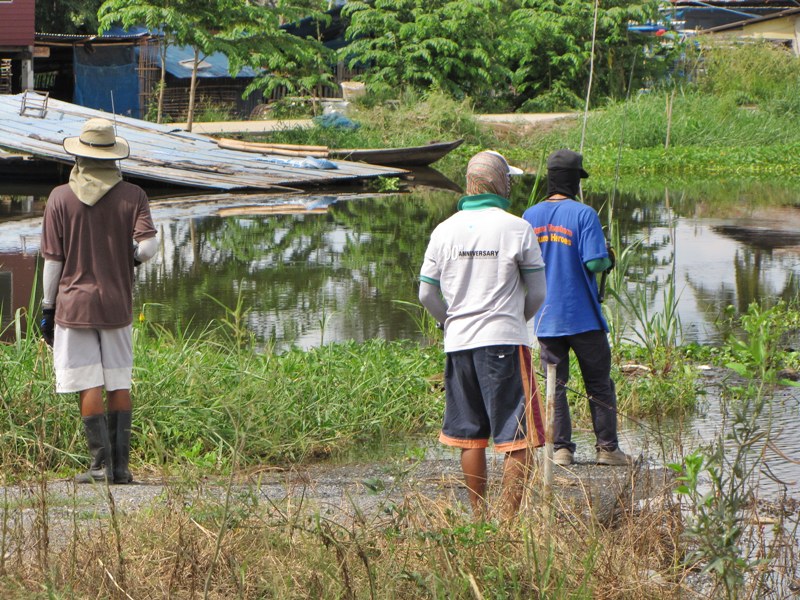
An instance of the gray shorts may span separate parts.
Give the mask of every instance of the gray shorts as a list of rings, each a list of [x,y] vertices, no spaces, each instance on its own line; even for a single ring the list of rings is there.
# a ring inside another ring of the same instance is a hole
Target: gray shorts
[[[103,387],[109,391],[131,388],[133,359],[132,346],[132,326],[113,329],[91,329],[67,328],[56,325],[54,340],[54,363],[57,393],[73,393],[97,387]]]
[[[463,448],[486,448],[492,438],[496,451],[507,452],[544,445],[544,413],[532,366],[530,349],[526,346],[502,345],[448,353],[445,371],[446,408],[440,441],[446,445]]]

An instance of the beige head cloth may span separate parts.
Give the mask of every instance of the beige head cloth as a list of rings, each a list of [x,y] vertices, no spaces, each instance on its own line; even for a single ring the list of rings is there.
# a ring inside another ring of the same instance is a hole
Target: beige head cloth
[[[510,194],[510,176],[522,174],[522,169],[510,166],[504,157],[495,151],[482,151],[472,157],[467,166],[466,183],[466,195],[489,193],[508,198]]]

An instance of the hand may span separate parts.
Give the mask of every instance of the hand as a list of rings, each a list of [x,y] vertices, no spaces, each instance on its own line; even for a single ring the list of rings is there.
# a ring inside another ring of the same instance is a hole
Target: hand
[[[40,322],[40,329],[44,340],[48,346],[52,347],[54,342],[55,314],[55,308],[44,308],[42,311],[42,318]]]
[[[616,254],[613,246],[607,243],[607,247],[608,257],[611,262],[610,266],[604,271],[608,273],[615,268],[616,262]]]

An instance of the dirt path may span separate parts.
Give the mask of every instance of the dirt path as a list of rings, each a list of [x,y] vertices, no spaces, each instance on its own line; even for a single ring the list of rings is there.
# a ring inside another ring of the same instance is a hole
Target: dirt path
[[[195,122],[192,129],[194,133],[211,135],[225,133],[265,133],[297,128],[309,128],[314,126],[312,119],[287,119],[285,120],[259,120],[212,122]],[[535,128],[537,129],[550,127],[554,124],[576,118],[578,113],[510,113],[508,114],[489,114],[475,115],[476,121],[490,126],[495,130],[506,131]],[[174,123],[175,128],[186,129],[186,123]]]
[[[408,502],[420,505],[450,506],[467,512],[468,502],[457,459],[427,457],[418,461],[401,459],[394,462],[299,466],[291,469],[268,468],[235,478],[229,489],[228,482],[188,476],[163,477],[137,473],[137,483],[129,485],[74,485],[71,480],[30,481],[26,485],[4,487],[6,529],[17,532],[14,551],[35,552],[36,541],[42,535],[31,535],[46,521],[49,543],[54,550],[65,547],[75,534],[108,519],[113,508],[117,517],[178,506],[222,506],[229,491],[235,503],[257,501],[260,505],[284,508],[288,506],[344,523],[356,518],[368,522],[379,519],[388,508]],[[578,464],[568,468],[556,467],[553,493],[559,512],[611,524],[622,513],[650,500],[658,501],[670,490],[669,476],[664,469],[642,463],[633,469],[618,467],[599,467],[592,464]],[[537,463],[531,483],[529,503],[540,503],[543,493],[542,467]],[[493,455],[490,463],[491,493],[495,494],[503,462]]]

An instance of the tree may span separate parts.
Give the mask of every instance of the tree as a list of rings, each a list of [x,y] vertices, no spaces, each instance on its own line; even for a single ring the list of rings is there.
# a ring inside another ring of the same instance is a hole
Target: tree
[[[36,31],[49,33],[70,34],[93,34],[97,32],[98,23],[97,12],[102,0],[37,0],[35,4],[35,21]]]
[[[370,68],[364,77],[369,85],[377,91],[409,87],[419,90],[438,88],[455,97],[471,96],[476,97],[502,92],[510,78],[508,68],[498,55],[499,39],[504,34],[503,25],[515,3],[495,0],[376,0],[372,2],[347,2],[342,13],[351,19],[346,34],[351,43],[340,51],[351,68],[365,64]]]
[[[163,104],[166,76],[166,57],[168,46],[178,41],[191,27],[190,12],[181,0],[106,0],[99,9],[98,16],[101,34],[110,27],[118,24],[126,28],[137,26],[143,26],[154,32],[160,32],[163,36],[159,49],[161,64],[160,80],[158,94],[157,122],[161,124],[163,111]]]
[[[522,6],[510,15],[507,26],[508,35],[502,39],[501,51],[513,73],[512,80],[520,104],[534,98],[533,107],[546,110],[557,108],[576,108],[585,95],[592,49],[595,3],[584,0],[522,0]],[[644,65],[645,54],[641,48],[660,43],[654,38],[649,38],[628,32],[628,24],[632,22],[646,22],[658,19],[658,3],[651,0],[603,0],[599,6],[594,48],[595,77],[593,87],[595,95],[622,98],[627,90],[628,77],[634,58],[638,56],[637,73],[641,79],[647,75]]]
[[[161,48],[161,79],[159,93],[157,121],[161,123],[166,67],[166,50],[169,45],[187,45],[192,47],[194,54],[187,120],[188,131],[192,129],[198,68],[203,59],[212,53],[221,52],[229,58],[229,71],[234,75],[245,65],[252,66],[260,73],[246,90],[245,95],[259,89],[269,90],[282,83],[294,86],[305,86],[313,81],[331,79],[322,61],[323,47],[319,42],[298,38],[287,33],[279,27],[288,19],[298,18],[310,11],[318,18],[324,18],[312,8],[320,2],[303,2],[301,8],[279,4],[276,8],[253,4],[246,0],[106,0],[98,12],[103,29],[119,23],[126,27],[141,25],[163,33],[164,39]]]
[[[368,71],[363,76],[369,86],[377,91],[409,87],[422,91],[440,89],[457,98],[467,96],[483,107],[518,107],[526,101],[576,107],[585,94],[592,48],[595,3],[586,0],[373,0],[348,2],[342,11],[351,21],[346,33],[351,44],[341,51],[350,66],[368,66]],[[625,90],[633,56],[638,55],[637,75],[644,76],[642,48],[658,43],[654,39],[628,34],[629,22],[644,22],[658,18],[657,0],[604,0],[600,5],[595,50],[595,92],[604,96],[619,97]]]
[[[257,90],[267,95],[280,86],[285,86],[289,92],[311,93],[317,85],[332,84],[333,52],[327,49],[319,39],[319,27],[330,19],[323,11],[327,3],[323,0],[300,0],[291,4],[278,3],[276,8],[267,8],[236,0],[230,0],[223,28],[215,38],[215,48],[228,56],[232,72],[247,64],[258,74],[244,92],[245,97]],[[317,36],[303,38],[289,33],[281,27],[302,18],[317,25]]]

